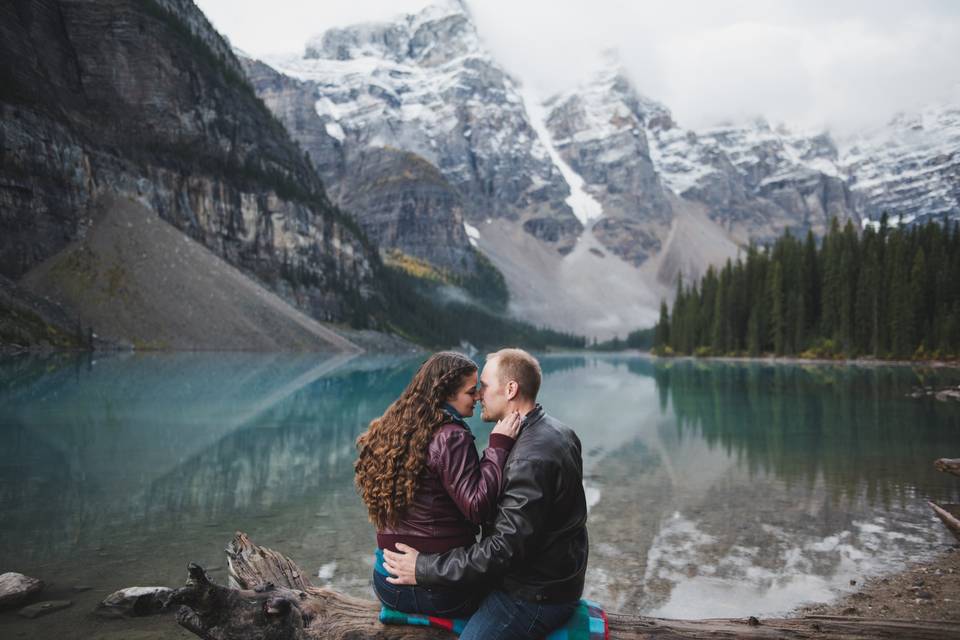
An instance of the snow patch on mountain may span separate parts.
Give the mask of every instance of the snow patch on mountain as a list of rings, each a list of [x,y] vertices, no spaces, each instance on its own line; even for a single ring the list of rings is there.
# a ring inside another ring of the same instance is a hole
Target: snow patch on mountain
[[[480,233],[478,228],[465,221],[464,220],[463,225],[469,241],[472,246],[477,247],[480,239]]]
[[[902,226],[907,226],[913,223],[917,220],[917,216],[910,215],[908,216],[896,216],[889,218],[887,222],[888,228],[894,228]],[[862,227],[865,231],[869,227],[878,233],[883,225],[882,220],[872,220],[868,218],[864,218],[862,221]]]
[[[692,132],[677,128],[673,128],[663,131],[648,131],[648,137],[652,142],[649,147],[651,159],[660,177],[662,183],[676,194],[680,195],[695,187],[704,177],[716,171],[709,159],[710,150],[699,144],[696,135]]]
[[[546,125],[547,111],[536,94],[526,87],[521,93],[530,124],[539,137],[540,142],[544,146],[549,157],[557,168],[570,189],[571,195],[565,200],[582,225],[587,225],[592,220],[599,218],[603,215],[603,206],[585,190],[585,180],[562,158]]]

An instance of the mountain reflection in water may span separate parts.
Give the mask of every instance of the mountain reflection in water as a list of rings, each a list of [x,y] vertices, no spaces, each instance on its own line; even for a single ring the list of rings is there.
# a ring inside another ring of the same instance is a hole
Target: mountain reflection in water
[[[785,612],[806,601],[832,598],[852,580],[893,569],[944,546],[948,540],[924,503],[926,499],[958,500],[958,483],[932,469],[931,460],[960,452],[960,405],[906,397],[915,386],[958,383],[956,370],[656,361],[640,357],[545,355],[542,402],[549,411],[575,428],[583,441],[591,546],[587,594],[612,609],[674,617],[762,615]],[[106,357],[95,361],[84,357],[19,358],[0,361],[0,508],[0,568],[38,576],[64,586],[86,584],[95,589],[75,597],[76,607],[30,625],[68,625],[79,634],[94,603],[115,588],[137,584],[181,584],[189,561],[208,565],[216,579],[226,578],[222,548],[236,530],[246,530],[256,542],[287,552],[321,584],[368,597],[373,532],[352,484],[353,441],[401,391],[423,358],[237,354],[155,354]],[[492,426],[470,421],[482,445]],[[0,615],[0,627],[19,624]]]

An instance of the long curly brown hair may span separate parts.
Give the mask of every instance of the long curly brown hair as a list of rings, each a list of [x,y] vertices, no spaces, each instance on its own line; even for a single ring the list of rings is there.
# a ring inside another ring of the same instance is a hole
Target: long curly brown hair
[[[466,356],[455,352],[445,351],[434,354],[422,364],[406,388],[379,418],[374,419],[357,441],[359,455],[355,465],[355,483],[361,497],[368,509],[369,517],[379,531],[397,524],[406,509],[413,501],[426,460],[429,443],[435,429],[445,422],[442,407],[445,401],[458,390],[465,378],[478,370],[477,365]]]

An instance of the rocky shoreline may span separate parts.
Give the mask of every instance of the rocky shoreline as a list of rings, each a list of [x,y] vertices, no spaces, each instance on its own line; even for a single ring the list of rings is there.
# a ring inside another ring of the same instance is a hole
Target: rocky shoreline
[[[960,631],[960,544],[944,544],[934,557],[914,564],[897,573],[873,577],[857,584],[857,590],[833,602],[807,604],[791,612],[790,617],[815,616],[833,616],[870,618],[896,620],[914,620],[956,622],[959,638]],[[131,632],[132,625],[137,628],[136,637],[150,638],[193,637],[163,617],[148,616],[148,619],[130,620],[121,633]],[[29,618],[52,613],[69,606],[68,601],[45,601],[44,594],[34,592],[16,607],[3,607],[2,615]],[[113,637],[118,628],[106,618],[140,617],[148,613],[121,610],[111,604],[111,600],[123,594],[119,592],[110,596],[99,605],[97,612],[104,637]],[[73,587],[74,594],[89,587]],[[48,596],[61,597],[60,589]],[[25,637],[21,631],[18,637]],[[11,632],[15,627],[7,627]]]
[[[960,359],[934,360],[905,360],[869,358],[845,358],[839,359],[817,358],[804,358],[796,356],[783,357],[769,356],[701,356],[659,356],[651,352],[639,352],[656,359],[684,361],[682,360],[701,361],[726,362],[736,363],[751,362],[766,364],[803,364],[861,366],[865,367],[878,366],[901,366],[943,368],[960,368]]]
[[[792,613],[797,616],[817,615],[846,616],[911,620],[940,620],[960,623],[960,544],[953,544],[942,550],[932,559],[916,563],[895,574],[870,578],[860,584],[856,591],[834,602],[810,604],[799,608]]]

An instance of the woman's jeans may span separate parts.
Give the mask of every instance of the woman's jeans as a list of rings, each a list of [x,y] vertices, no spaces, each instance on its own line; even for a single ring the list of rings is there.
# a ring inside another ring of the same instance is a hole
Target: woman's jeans
[[[495,590],[489,593],[483,600],[478,610],[470,619],[460,636],[460,640],[538,640],[564,625],[576,609],[578,602],[562,604],[537,604],[513,597],[504,592]]]
[[[401,585],[395,585],[386,581],[386,576],[374,570],[374,589],[377,596],[384,605],[401,612],[449,618],[466,618],[475,612],[482,597],[464,591],[441,587],[432,587]]]

